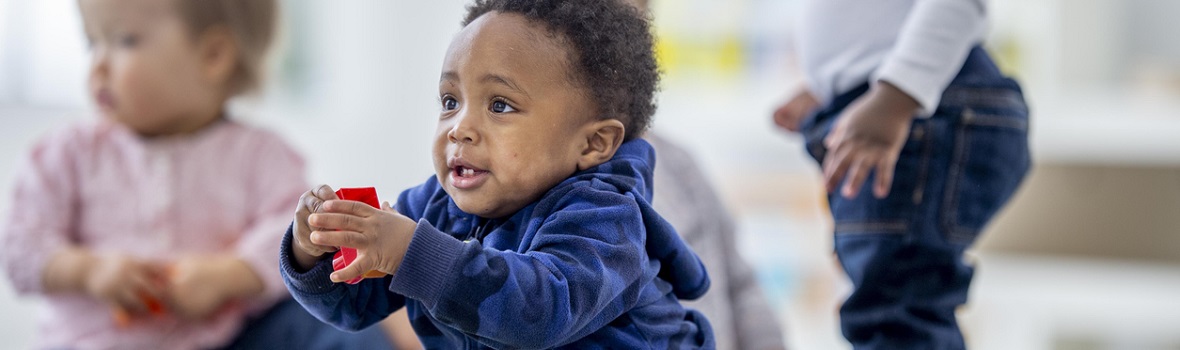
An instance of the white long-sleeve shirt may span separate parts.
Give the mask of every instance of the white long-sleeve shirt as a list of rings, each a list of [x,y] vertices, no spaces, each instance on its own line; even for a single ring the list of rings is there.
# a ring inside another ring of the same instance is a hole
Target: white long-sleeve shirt
[[[972,47],[982,41],[986,31],[986,8],[983,0],[805,0],[799,22],[798,52],[809,88],[821,102],[827,103],[835,96],[867,82],[887,81],[912,97],[921,105],[922,115],[929,115],[936,109],[943,91],[958,72]]]

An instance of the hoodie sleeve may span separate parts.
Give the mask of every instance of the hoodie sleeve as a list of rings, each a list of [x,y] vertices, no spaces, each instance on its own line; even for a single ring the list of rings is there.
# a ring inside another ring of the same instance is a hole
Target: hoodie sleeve
[[[340,329],[350,331],[358,331],[384,319],[390,314],[405,306],[406,300],[404,296],[389,290],[392,277],[388,276],[378,279],[365,279],[354,285],[331,282],[329,276],[333,271],[330,256],[325,257],[312,268],[306,271],[300,271],[292,254],[293,231],[289,226],[280,246],[279,268],[283,281],[294,298],[315,317]],[[416,220],[422,217],[428,205],[436,201],[442,192],[433,177],[421,185],[407,190],[400,194],[397,201],[396,208],[400,213]]]
[[[535,209],[537,214],[552,213],[543,218],[536,216],[520,225],[540,225],[534,237],[523,237],[530,245],[524,253],[483,248],[478,241],[463,242],[437,230],[425,220],[421,221],[390,289],[422,303],[436,319],[493,347],[522,348],[552,348],[581,338],[604,326],[637,304],[644,284],[653,278],[658,264],[650,261],[645,250],[645,232],[636,199],[630,195],[582,186],[573,189],[560,197],[551,210]],[[523,227],[512,231],[531,232]]]
[[[279,262],[283,280],[291,294],[306,310],[318,319],[342,330],[355,332],[366,328],[384,319],[390,314],[404,306],[405,298],[387,290],[391,277],[387,276],[380,279],[366,279],[355,285],[331,282],[329,276],[333,271],[329,257],[321,260],[313,267],[306,271],[300,271],[292,254],[292,232],[290,226],[282,239]]]

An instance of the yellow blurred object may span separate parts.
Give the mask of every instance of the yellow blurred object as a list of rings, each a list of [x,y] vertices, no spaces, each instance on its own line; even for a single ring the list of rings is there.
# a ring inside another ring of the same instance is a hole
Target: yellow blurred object
[[[682,36],[674,34],[665,34],[657,37],[655,47],[657,62],[668,77],[672,79],[688,76],[714,80],[732,80],[737,78],[748,69],[748,57],[743,40],[735,34],[728,34],[716,37],[705,38]]]

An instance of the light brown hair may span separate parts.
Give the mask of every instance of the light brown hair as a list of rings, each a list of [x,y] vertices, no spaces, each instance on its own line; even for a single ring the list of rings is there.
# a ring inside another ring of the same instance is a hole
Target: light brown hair
[[[275,0],[174,0],[179,17],[186,23],[193,37],[200,36],[206,31],[217,26],[224,26],[231,34],[237,49],[237,64],[230,82],[230,93],[234,95],[254,90],[260,86],[264,75],[266,57],[276,33],[276,25],[278,14],[278,6]]]

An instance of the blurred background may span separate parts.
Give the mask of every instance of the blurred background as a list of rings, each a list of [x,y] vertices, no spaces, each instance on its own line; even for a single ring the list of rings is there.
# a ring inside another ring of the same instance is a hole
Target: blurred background
[[[968,344],[975,349],[1180,349],[1180,222],[1180,20],[1180,0],[990,0],[991,29],[987,44],[1005,71],[1022,81],[1032,112],[1032,147],[1036,166],[1013,201],[987,231],[970,257],[979,265],[970,301],[960,312]],[[695,153],[740,222],[739,249],[755,268],[784,325],[788,346],[797,349],[846,349],[835,318],[838,305],[850,287],[835,262],[817,167],[803,153],[800,137],[774,130],[769,113],[799,85],[799,74],[791,68],[792,34],[798,0],[655,0],[653,4],[658,53],[665,72],[654,130]],[[428,147],[437,115],[437,78],[446,46],[458,28],[466,1],[338,1],[284,0],[284,38],[274,57],[268,92],[235,104],[235,118],[277,130],[308,157],[310,181],[341,187],[374,186],[387,199],[433,175]],[[10,188],[17,164],[33,140],[58,126],[95,117],[84,87],[88,56],[75,0],[0,0],[0,205],[0,213],[10,208]],[[0,279],[0,348],[28,348],[37,299],[15,296],[6,279]]]

